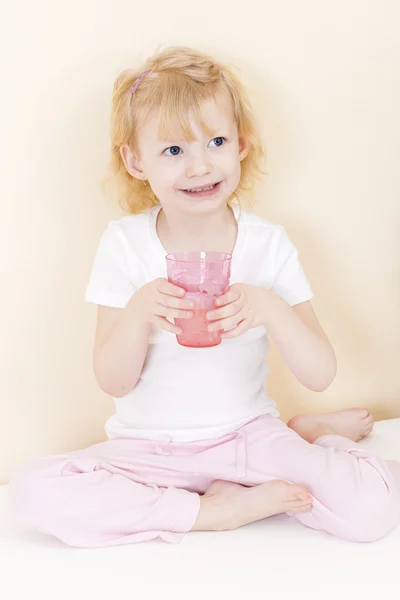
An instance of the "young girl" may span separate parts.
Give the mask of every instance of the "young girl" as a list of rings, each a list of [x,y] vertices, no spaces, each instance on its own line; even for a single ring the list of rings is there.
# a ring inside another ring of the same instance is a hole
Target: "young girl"
[[[101,238],[85,298],[99,306],[94,352],[94,371],[100,387],[115,398],[116,414],[106,422],[109,440],[84,450],[32,460],[14,475],[10,488],[16,512],[25,525],[53,535],[70,545],[86,547],[108,546],[158,538],[178,542],[190,530],[226,530],[284,512],[306,525],[352,541],[371,541],[382,537],[400,521],[398,463],[384,461],[355,443],[372,430],[372,417],[366,409],[353,409],[320,416],[297,416],[284,425],[273,401],[266,393],[268,335],[273,338],[292,372],[302,384],[313,391],[325,391],[336,375],[335,354],[310,305],[312,292],[298,260],[298,253],[282,227],[243,211],[233,202],[242,189],[250,188],[260,170],[262,147],[242,84],[230,68],[197,51],[185,48],[169,48],[148,59],[140,70],[125,70],[115,81],[112,118],[112,169],[120,189],[120,198],[130,215],[111,222]],[[167,281],[165,256],[171,252],[200,250],[232,253],[231,287],[207,316],[210,329],[224,331],[221,345],[197,350],[177,344],[175,318],[191,319],[193,307],[182,289]]]

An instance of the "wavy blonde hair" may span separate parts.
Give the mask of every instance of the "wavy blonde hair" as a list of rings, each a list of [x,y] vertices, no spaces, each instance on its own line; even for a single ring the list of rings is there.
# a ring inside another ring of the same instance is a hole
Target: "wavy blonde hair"
[[[133,151],[137,151],[137,128],[144,123],[154,109],[159,109],[159,135],[164,139],[169,139],[179,133],[188,141],[196,139],[189,123],[188,114],[193,113],[207,135],[211,135],[201,117],[200,103],[222,91],[228,92],[231,99],[239,136],[250,141],[250,148],[247,156],[241,161],[241,175],[239,183],[229,202],[238,197],[240,191],[252,190],[256,181],[264,173],[262,166],[265,156],[261,139],[259,135],[245,87],[230,67],[214,61],[212,57],[194,49],[179,47],[169,47],[154,54],[140,68],[123,70],[116,78],[113,89],[111,121],[111,158],[107,174],[102,181],[105,188],[111,183],[116,190],[120,206],[125,211],[132,214],[143,212],[160,203],[150,186],[127,173],[119,148],[127,144]],[[129,92],[132,86],[146,70],[151,70],[139,83],[134,93]]]

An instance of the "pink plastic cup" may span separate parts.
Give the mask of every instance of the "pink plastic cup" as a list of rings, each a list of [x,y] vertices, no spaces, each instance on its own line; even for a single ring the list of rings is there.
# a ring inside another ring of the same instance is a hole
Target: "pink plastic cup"
[[[216,307],[215,299],[228,291],[231,267],[231,255],[217,252],[192,252],[170,254],[166,256],[168,280],[186,291],[185,298],[192,300],[195,304],[192,319],[175,319],[175,324],[181,328],[182,333],[176,337],[179,345],[196,348],[216,346],[221,343],[221,331],[210,332],[206,329],[210,323],[206,318],[206,313]]]

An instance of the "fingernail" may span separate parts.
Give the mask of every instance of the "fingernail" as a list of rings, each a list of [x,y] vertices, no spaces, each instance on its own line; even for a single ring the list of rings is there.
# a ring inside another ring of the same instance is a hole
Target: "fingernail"
[[[214,328],[211,324],[209,327],[208,325],[208,331],[211,332],[215,329]]]
[[[212,320],[213,316],[214,315],[210,312],[206,314],[206,316],[207,320]]]
[[[296,498],[300,500],[304,500],[305,499],[303,494],[300,493],[296,495]]]

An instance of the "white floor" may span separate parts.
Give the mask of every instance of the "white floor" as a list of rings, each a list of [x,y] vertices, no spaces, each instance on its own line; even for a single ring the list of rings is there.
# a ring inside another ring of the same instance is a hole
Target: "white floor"
[[[274,517],[233,532],[217,533],[191,533],[177,546],[155,541],[143,544],[92,550],[70,548],[55,539],[37,533],[22,531],[14,522],[7,503],[7,486],[0,486],[0,599],[5,600],[24,600],[28,598],[82,600],[113,599],[125,597],[143,600],[161,598],[220,598],[251,597],[279,600],[291,597],[295,600],[373,598],[378,600],[400,598],[400,526],[382,540],[371,544],[349,543],[326,534],[308,529],[286,516]],[[373,434],[361,444],[373,449],[384,457],[400,460],[400,419],[376,423]]]

